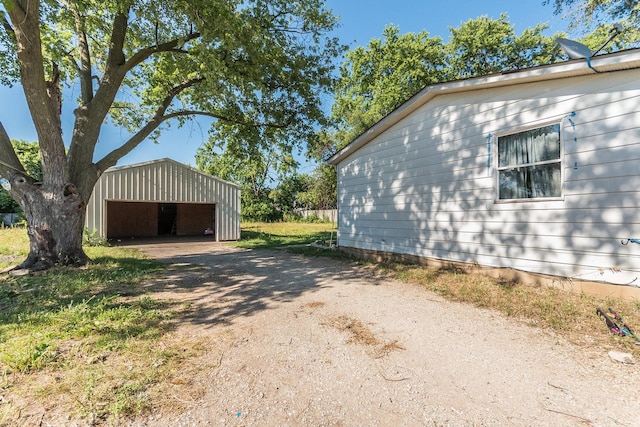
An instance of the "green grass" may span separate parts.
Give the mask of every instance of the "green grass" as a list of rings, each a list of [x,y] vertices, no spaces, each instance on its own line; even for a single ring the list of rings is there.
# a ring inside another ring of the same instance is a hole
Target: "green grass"
[[[114,422],[121,416],[142,411],[150,404],[150,392],[184,356],[183,352],[171,350],[182,343],[168,344],[177,309],[170,302],[158,301],[145,294],[141,283],[163,269],[162,265],[143,257],[138,251],[112,247],[89,247],[85,249],[92,261],[86,268],[76,269],[58,267],[35,275],[19,276],[0,275],[0,395],[19,396],[27,401],[41,399],[66,409],[67,413],[95,422]],[[25,230],[0,229],[0,256],[26,256],[28,244]],[[0,425],[18,423],[20,409],[10,404],[0,406]]]
[[[241,240],[233,244],[239,247],[252,249],[265,248],[270,248],[310,244],[317,241],[328,241],[333,237],[334,243],[336,236],[335,232],[336,228],[335,223],[299,223],[278,222],[274,223],[243,223],[241,229]]]
[[[18,263],[25,259],[28,253],[29,243],[25,228],[0,228],[0,270]]]

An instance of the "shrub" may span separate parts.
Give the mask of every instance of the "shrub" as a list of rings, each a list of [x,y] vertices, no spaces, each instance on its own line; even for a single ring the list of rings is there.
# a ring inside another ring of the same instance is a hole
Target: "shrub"
[[[86,227],[83,232],[83,245],[88,246],[94,247],[99,246],[110,246],[107,240],[100,235],[96,229],[89,231]]]

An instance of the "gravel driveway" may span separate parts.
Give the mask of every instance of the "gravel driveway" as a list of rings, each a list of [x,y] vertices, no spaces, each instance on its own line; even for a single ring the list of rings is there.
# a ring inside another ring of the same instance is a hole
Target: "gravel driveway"
[[[494,312],[447,301],[417,286],[375,276],[369,269],[330,259],[297,256],[282,251],[237,249],[221,244],[199,241],[178,243],[174,242],[139,245],[146,254],[170,265],[165,279],[150,285],[155,297],[179,300],[189,307],[177,332],[186,338],[206,337],[210,345],[183,378],[175,381],[177,389],[168,399],[174,399],[176,407],[169,411],[165,405],[148,418],[134,421],[132,425],[167,426],[223,425],[228,426],[555,426],[640,426],[640,376],[638,366],[612,362],[604,351],[576,348],[550,333],[516,323]]]

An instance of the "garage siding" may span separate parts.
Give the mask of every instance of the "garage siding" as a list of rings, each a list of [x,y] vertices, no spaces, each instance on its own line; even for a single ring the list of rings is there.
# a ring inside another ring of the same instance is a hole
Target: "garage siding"
[[[190,218],[196,222],[188,224],[183,223],[183,229],[195,234],[195,227],[203,230],[205,211],[216,216],[206,223],[216,226],[215,233],[216,240],[238,240],[240,236],[240,190],[237,185],[212,176],[170,159],[161,160],[114,168],[105,171],[96,184],[87,206],[86,229],[95,230],[106,238],[108,221],[113,228],[112,220],[107,221],[108,204],[112,202],[153,202],[156,207],[158,203],[176,203],[185,216],[184,222]],[[152,220],[150,212],[146,219]],[[121,203],[117,207],[123,208]],[[111,229],[109,235],[113,234]]]

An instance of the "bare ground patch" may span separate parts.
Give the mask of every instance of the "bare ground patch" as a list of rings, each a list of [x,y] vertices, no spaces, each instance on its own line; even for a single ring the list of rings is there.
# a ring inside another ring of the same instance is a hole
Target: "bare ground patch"
[[[141,425],[194,425],[214,419],[228,425],[548,425],[632,425],[640,422],[640,378],[635,367],[614,364],[604,352],[576,347],[552,333],[528,326],[496,312],[445,301],[420,286],[398,282],[372,274],[371,270],[330,260],[300,257],[280,252],[251,251],[172,258],[185,271],[195,264],[203,271],[182,279],[191,292],[183,292],[180,283],[166,296],[189,299],[193,316],[182,325],[181,333],[210,335],[222,333],[227,338],[205,357],[191,361],[194,375],[186,375],[198,384],[197,405],[180,406],[180,411],[166,409],[151,417],[134,421]],[[607,384],[615,384],[621,404],[612,406],[606,397],[611,391]]]

